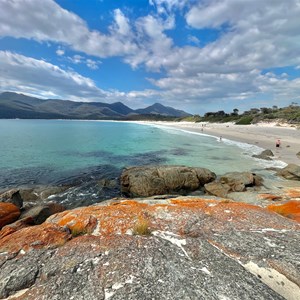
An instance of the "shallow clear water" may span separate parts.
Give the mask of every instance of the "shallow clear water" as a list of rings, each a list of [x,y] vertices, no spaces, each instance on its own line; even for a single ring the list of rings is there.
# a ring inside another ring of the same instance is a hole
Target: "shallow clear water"
[[[93,181],[105,178],[117,180],[123,167],[133,165],[158,164],[172,164],[205,167],[219,175],[230,171],[241,171],[245,170],[258,172],[268,166],[274,165],[274,162],[265,162],[253,159],[251,155],[262,150],[255,146],[234,143],[226,140],[219,142],[216,138],[163,127],[143,125],[127,122],[72,121],[67,120],[0,120],[0,188],[47,184],[53,185],[68,184],[80,186],[83,197],[99,197],[99,191],[95,192],[93,188]]]

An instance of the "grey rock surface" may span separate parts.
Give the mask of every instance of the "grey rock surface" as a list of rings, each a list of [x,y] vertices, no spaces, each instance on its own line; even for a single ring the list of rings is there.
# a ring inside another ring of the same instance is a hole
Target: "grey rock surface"
[[[212,181],[216,178],[216,174],[207,169],[203,168],[196,168],[180,166],[144,166],[142,167],[131,167],[124,169],[124,170],[121,176],[121,190],[125,195],[136,196],[145,196],[143,197],[173,193],[184,193],[196,190],[204,186],[204,184]]]
[[[23,206],[23,200],[18,189],[13,189],[8,191],[7,191],[1,194],[0,197],[0,202],[4,202],[11,203],[15,205],[20,208],[24,207]]]
[[[63,205],[57,203],[53,203],[49,202],[49,203],[42,205],[35,206],[25,211],[21,214],[20,219],[27,218],[29,217],[33,219],[35,224],[40,224],[44,222],[47,218],[56,213],[58,213],[64,211],[65,209]]]
[[[285,168],[278,170],[277,174],[285,178],[285,179],[292,180],[300,180],[300,166],[299,166],[295,164],[288,164]]]

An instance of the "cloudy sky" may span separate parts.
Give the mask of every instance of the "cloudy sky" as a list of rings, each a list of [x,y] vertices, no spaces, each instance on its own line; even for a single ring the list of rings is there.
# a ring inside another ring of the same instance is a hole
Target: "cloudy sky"
[[[45,98],[68,99],[78,101],[122,102],[132,108],[141,108],[157,102],[193,113],[221,110],[229,112],[235,107],[241,111],[254,107],[286,106],[294,102],[300,103],[300,0],[55,0],[0,0],[0,91],[14,91]]]

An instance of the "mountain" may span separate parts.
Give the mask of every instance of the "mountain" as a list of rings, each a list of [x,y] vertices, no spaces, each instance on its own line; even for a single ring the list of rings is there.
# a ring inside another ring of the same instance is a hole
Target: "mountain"
[[[177,110],[171,107],[163,106],[162,104],[156,103],[144,109],[138,109],[137,108],[136,113],[144,115],[161,115],[165,116],[184,117],[189,116],[191,115],[181,110]]]
[[[183,111],[161,105],[157,103],[144,109],[133,110],[120,102],[112,103],[112,104],[97,102],[77,102],[66,100],[49,99],[45,100],[11,92],[5,92],[0,94],[0,118],[4,118],[45,119],[125,119],[133,117],[139,118],[139,116],[146,116],[156,115],[167,117],[179,117],[188,116],[189,114]]]

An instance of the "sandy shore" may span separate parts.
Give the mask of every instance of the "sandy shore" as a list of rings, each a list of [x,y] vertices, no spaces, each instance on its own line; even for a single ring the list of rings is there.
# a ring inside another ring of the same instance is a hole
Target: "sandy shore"
[[[272,150],[276,159],[289,163],[300,165],[300,160],[296,155],[300,150],[300,129],[284,125],[280,126],[274,123],[263,123],[252,125],[236,125],[232,123],[202,123],[180,122],[138,122],[141,123],[147,123],[166,126],[185,130],[195,132],[202,133],[235,141],[256,145],[262,148]],[[281,146],[277,149],[275,145],[277,139],[281,139]]]

